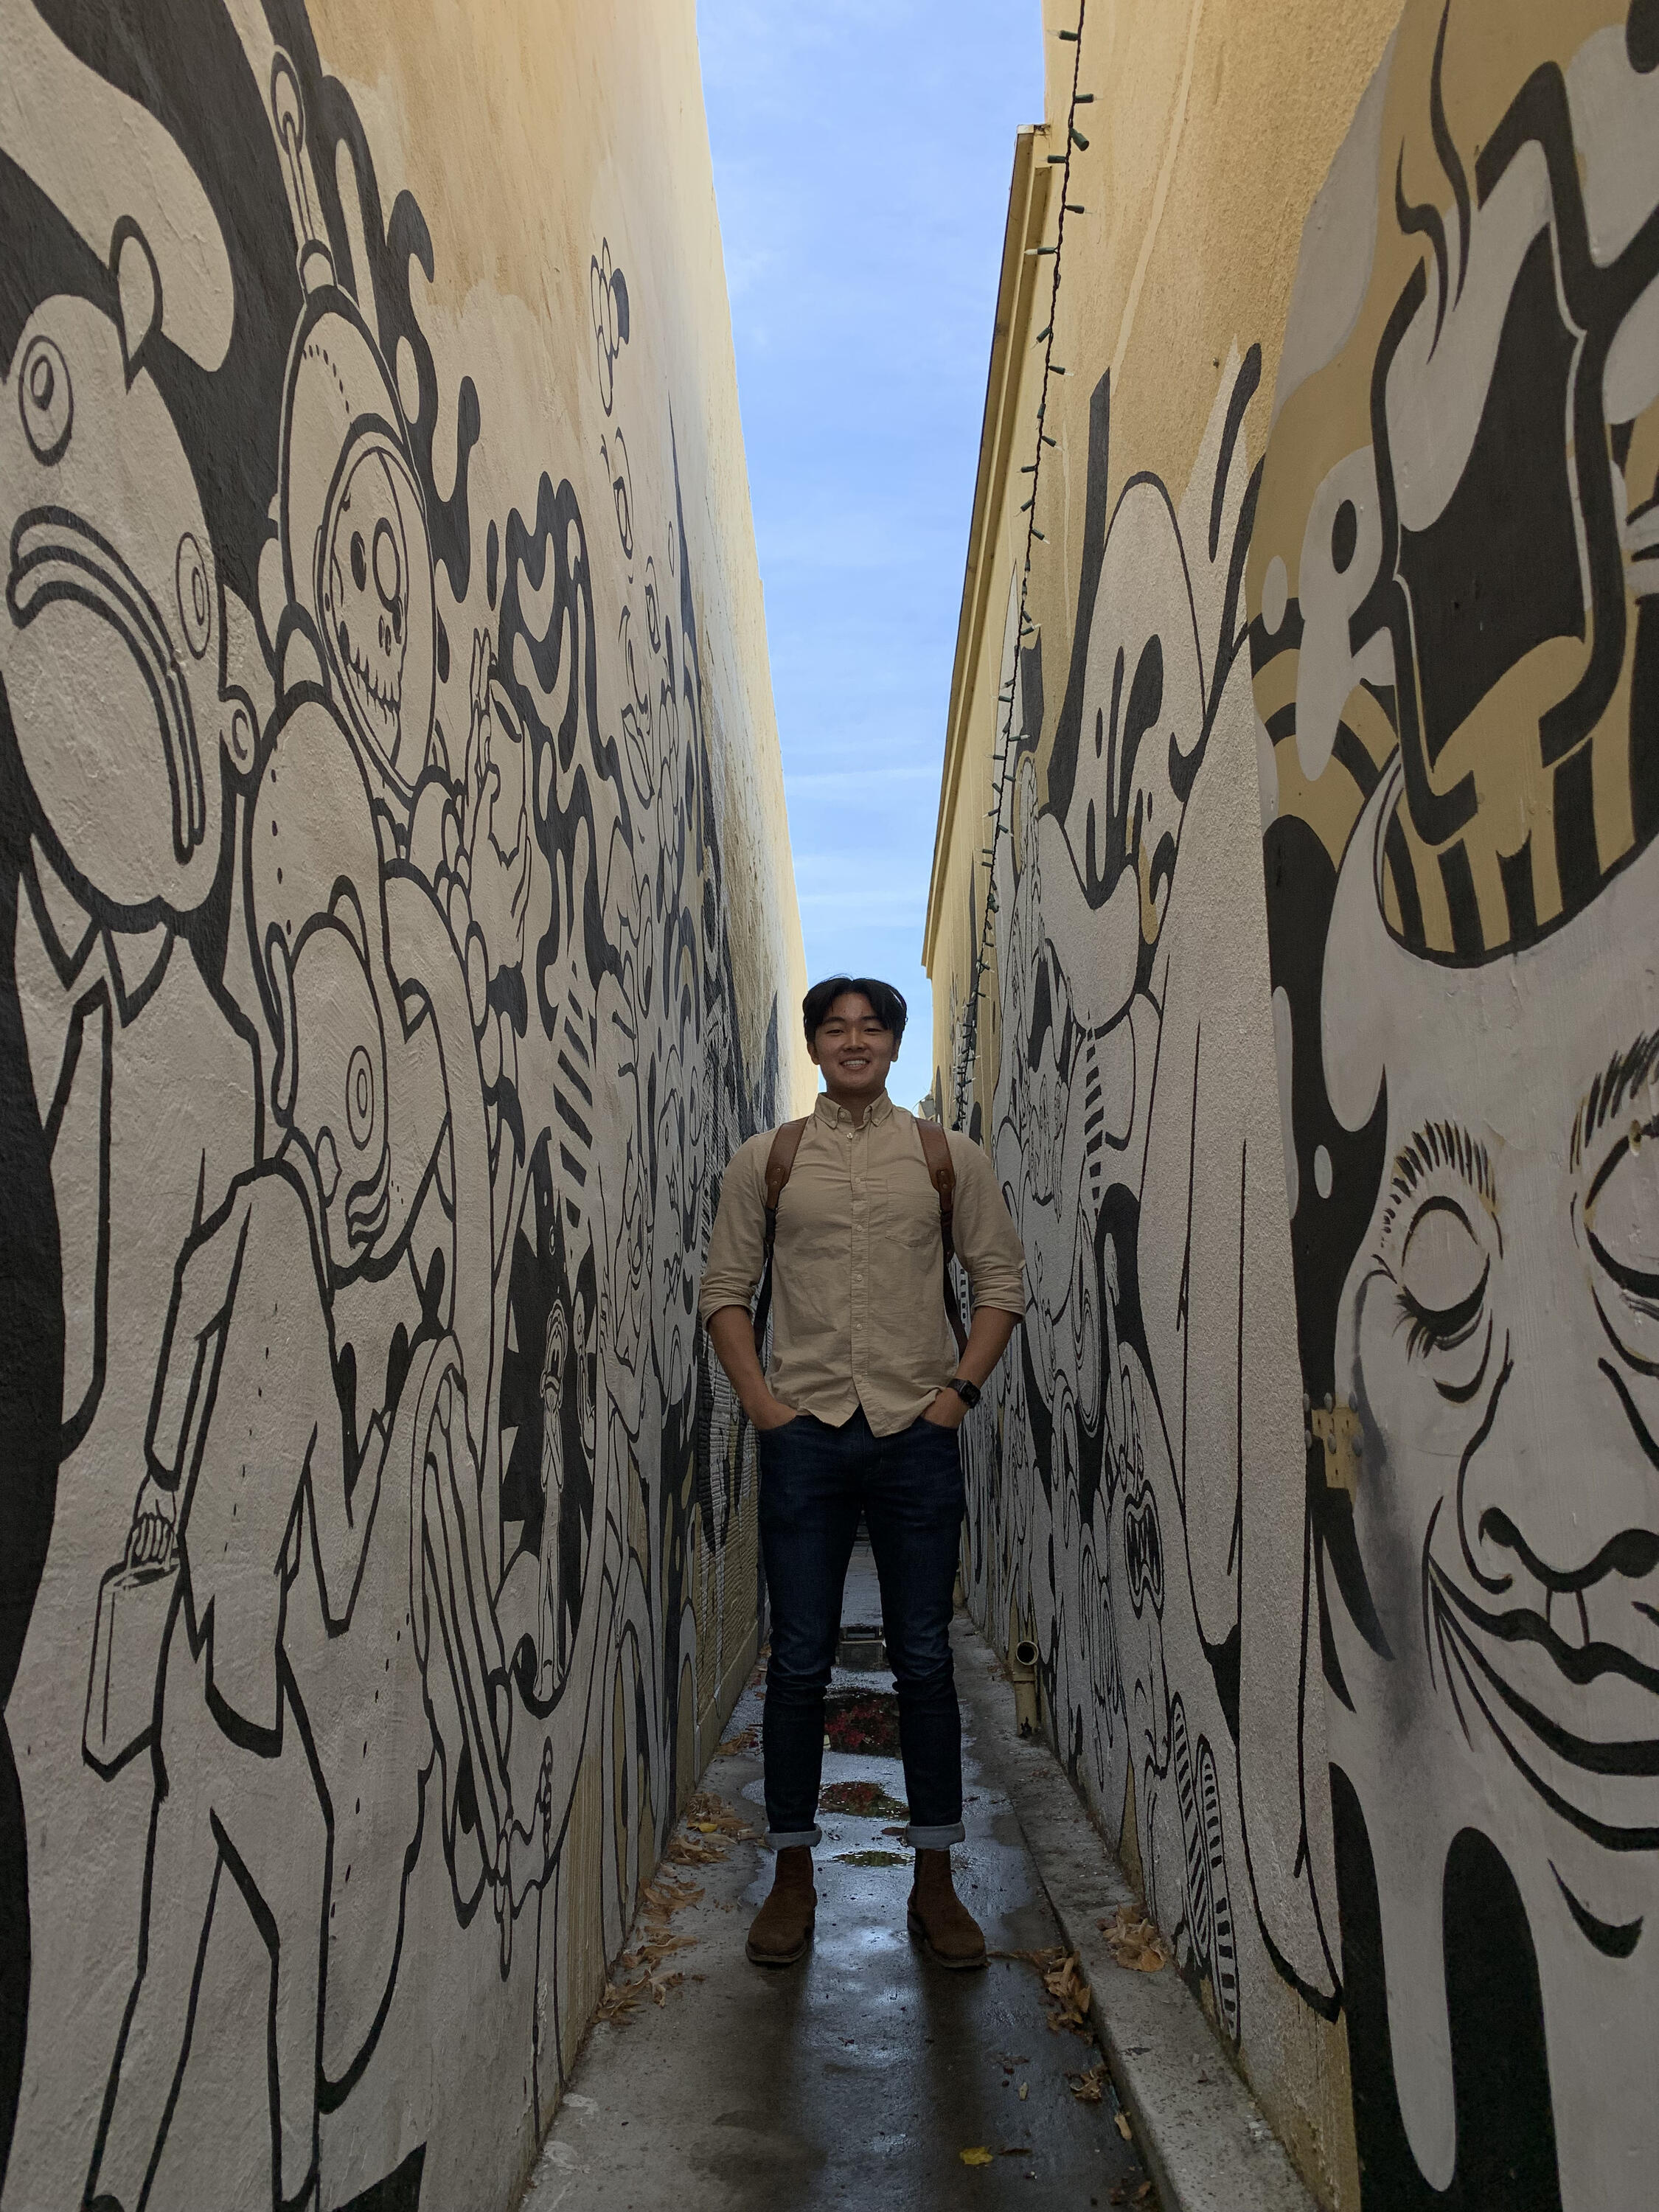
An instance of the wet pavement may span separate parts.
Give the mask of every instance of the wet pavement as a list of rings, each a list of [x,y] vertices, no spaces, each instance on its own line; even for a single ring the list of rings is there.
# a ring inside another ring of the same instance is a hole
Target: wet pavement
[[[662,1962],[686,1979],[592,2029],[524,2199],[525,2212],[811,2212],[844,2206],[866,2212],[958,2212],[958,2208],[1058,2212],[1155,2202],[1131,2146],[1120,2133],[1110,2082],[1097,2102],[1079,2101],[1067,2082],[1100,2061],[1098,2047],[1072,2032],[1051,2030],[1042,1982],[1029,1961],[995,1958],[982,1973],[945,1972],[911,1944],[904,1925],[911,1857],[890,1834],[891,1808],[870,1818],[825,1813],[816,1874],[819,1898],[814,1948],[796,1968],[768,1971],[750,1966],[743,1952],[746,1924],[769,1887],[772,1858],[757,1842],[732,1840],[719,1863],[675,1871],[703,1895],[672,1915],[672,1932],[696,1941]],[[1007,1799],[982,1776],[966,1737],[967,1843],[955,1852],[959,1893],[981,1923],[993,1951],[1044,1951],[1060,1935]],[[716,1757],[702,1785],[760,1830],[764,1826],[758,1752],[744,1747]],[[824,1783],[871,1783],[902,1802],[903,1778],[897,1759],[826,1751]],[[865,1557],[850,1577],[843,1620],[878,1621]],[[752,1684],[728,1727],[728,1741],[754,1726],[763,1707]],[[836,1689],[890,1690],[890,1676],[838,1671]],[[977,1646],[960,1617],[957,1636]],[[964,2164],[964,2149],[991,2155]]]

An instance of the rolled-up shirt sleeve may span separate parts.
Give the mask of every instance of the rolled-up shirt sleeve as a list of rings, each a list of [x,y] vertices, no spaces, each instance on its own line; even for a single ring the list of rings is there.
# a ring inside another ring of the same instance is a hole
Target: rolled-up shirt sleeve
[[[705,1326],[714,1314],[728,1306],[750,1307],[762,1273],[764,1252],[765,1155],[770,1146],[770,1132],[748,1140],[736,1153],[726,1170],[699,1294],[698,1311]]]
[[[974,1304],[1023,1316],[1025,1305],[1023,1248],[988,1156],[970,1138],[952,1134],[951,1147],[956,1175],[952,1235],[956,1252],[968,1274]]]

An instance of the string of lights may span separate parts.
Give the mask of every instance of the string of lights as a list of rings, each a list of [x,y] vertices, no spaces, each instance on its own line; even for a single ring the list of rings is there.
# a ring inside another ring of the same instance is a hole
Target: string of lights
[[[999,692],[997,738],[993,761],[994,803],[987,813],[990,840],[975,855],[974,872],[982,862],[987,874],[981,924],[952,1079],[951,1127],[961,1131],[966,1125],[977,1059],[980,1008],[991,970],[997,907],[996,861],[1003,833],[1014,743],[1015,702],[1019,683],[1019,657],[1034,628],[1026,606],[1034,545],[1047,542],[1036,520],[1044,452],[1058,443],[1045,428],[1050,379],[1067,373],[1054,356],[1066,216],[1085,215],[1086,209],[1072,199],[1072,163],[1074,151],[1086,151],[1090,142],[1079,127],[1078,110],[1093,103],[1094,94],[1080,90],[1083,31],[1087,0],[1079,0],[1076,27],[1056,33],[1059,39],[1073,46],[1073,66],[1062,151],[1048,154],[1047,162],[1061,169],[1060,207],[1054,242],[1026,249],[1029,254],[1053,259],[1053,276],[1048,323],[1034,342],[1044,346],[1036,416],[1037,439],[1033,460],[1019,471],[1031,479],[1030,495],[1019,509],[1028,519],[1019,593],[1015,667],[1006,689]]]

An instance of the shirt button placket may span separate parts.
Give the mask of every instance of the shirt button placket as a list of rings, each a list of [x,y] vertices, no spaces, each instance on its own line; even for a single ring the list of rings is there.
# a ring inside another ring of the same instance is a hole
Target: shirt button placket
[[[867,1125],[855,1125],[853,1134],[851,1164],[853,1212],[852,1254],[854,1267],[852,1290],[853,1358],[855,1382],[862,1383],[865,1366],[866,1304],[865,1267],[867,1243],[867,1224],[866,1218],[864,1165]]]

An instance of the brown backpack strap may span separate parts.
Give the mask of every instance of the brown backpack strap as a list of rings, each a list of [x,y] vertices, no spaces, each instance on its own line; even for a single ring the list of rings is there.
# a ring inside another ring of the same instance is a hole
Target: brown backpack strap
[[[763,1267],[754,1319],[754,1337],[757,1358],[764,1359],[763,1341],[771,1305],[774,1257],[779,1199],[792,1172],[806,1125],[806,1116],[781,1124],[775,1133],[765,1170],[764,1212],[765,1215]]]
[[[943,1285],[945,1310],[960,1357],[967,1344],[967,1332],[963,1324],[958,1301],[951,1274],[951,1264],[954,1256],[953,1224],[955,1171],[946,1133],[939,1124],[918,1118],[916,1125],[930,1178],[939,1195],[943,1262]]]

